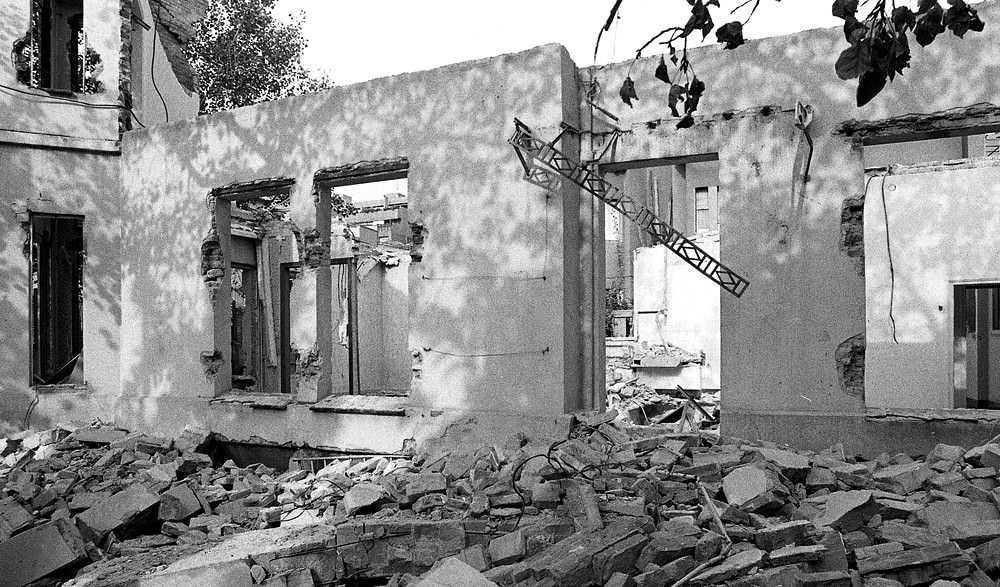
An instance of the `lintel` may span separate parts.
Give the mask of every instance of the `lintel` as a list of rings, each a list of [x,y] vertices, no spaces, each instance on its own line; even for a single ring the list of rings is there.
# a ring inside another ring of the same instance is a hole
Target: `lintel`
[[[321,169],[314,174],[314,183],[330,187],[335,187],[406,178],[409,165],[408,160],[403,157],[371,161],[363,161],[351,164]]]
[[[926,114],[911,114],[872,121],[851,119],[840,123],[833,129],[832,134],[854,140],[864,145],[879,145],[942,138],[959,137],[1000,131],[1000,107],[988,102]]]

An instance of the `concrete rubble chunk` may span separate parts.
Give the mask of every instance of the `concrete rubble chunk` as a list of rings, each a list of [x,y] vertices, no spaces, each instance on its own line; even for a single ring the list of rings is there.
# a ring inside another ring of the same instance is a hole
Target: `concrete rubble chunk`
[[[781,505],[783,497],[788,496],[786,491],[771,471],[765,470],[752,465],[747,465],[735,469],[723,478],[722,485],[728,503],[749,512],[757,512],[769,510]]]
[[[736,577],[748,571],[753,568],[761,566],[765,556],[764,552],[754,547],[731,555],[718,565],[710,567],[691,580],[691,585],[716,585]]]
[[[871,491],[863,490],[856,491],[839,491],[831,493],[827,498],[822,514],[811,521],[817,526],[828,526],[842,532],[849,532],[860,527],[870,519],[879,510]]]
[[[442,560],[441,564],[422,576],[419,581],[412,585],[415,587],[497,587],[496,583],[487,579],[478,571],[455,557],[450,557]]]
[[[158,512],[158,519],[165,521],[180,521],[185,520],[202,511],[201,503],[189,485],[178,485],[167,491],[161,495]]]
[[[126,537],[137,529],[133,527],[151,521],[144,518],[151,518],[155,523],[155,512],[159,502],[159,496],[141,484],[135,484],[122,491],[109,497],[77,516],[77,524],[86,539],[98,544],[110,533],[114,532],[120,538]]]
[[[806,544],[811,538],[818,534],[816,527],[810,520],[794,520],[759,529],[756,533],[754,539],[757,546],[765,551],[771,551],[781,547]]]
[[[872,476],[873,480],[880,484],[885,485],[889,490],[902,495],[906,495],[917,490],[929,479],[934,475],[933,471],[921,463],[903,463],[905,464],[892,465],[876,471]]]
[[[343,503],[344,508],[349,516],[354,515],[361,510],[373,506],[381,500],[383,496],[383,492],[382,488],[376,485],[368,483],[362,483],[352,487],[344,496]]]
[[[858,565],[858,571],[863,575],[879,572],[890,572],[909,567],[914,567],[926,565],[932,563],[955,559],[964,556],[961,550],[954,542],[945,544],[891,553],[859,560]]]
[[[83,539],[77,529],[68,520],[57,520],[30,529],[0,543],[0,569],[4,570],[0,580],[0,584],[18,587],[34,582],[60,570],[79,564],[87,559],[87,554]]]

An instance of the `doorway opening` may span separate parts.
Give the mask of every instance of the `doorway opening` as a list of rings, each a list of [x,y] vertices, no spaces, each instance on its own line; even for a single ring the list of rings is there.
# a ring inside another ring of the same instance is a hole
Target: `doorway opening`
[[[954,360],[955,406],[980,409],[1000,409],[1000,283],[964,284],[954,286],[955,329]]]
[[[607,362],[608,405],[628,414],[634,423],[678,421],[690,397],[677,387],[687,390],[711,413],[718,404],[721,355],[721,289],[666,246],[658,242],[643,226],[630,220],[619,211],[605,204],[605,346]],[[715,154],[694,157],[648,161],[625,162],[602,168],[604,178],[713,257],[720,260],[719,185],[719,162]]]

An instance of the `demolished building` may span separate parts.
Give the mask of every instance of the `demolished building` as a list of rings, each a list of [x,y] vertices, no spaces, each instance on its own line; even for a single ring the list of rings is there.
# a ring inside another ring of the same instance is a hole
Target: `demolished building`
[[[1000,284],[989,228],[998,119],[993,30],[965,40],[943,39],[923,51],[915,69],[859,113],[850,90],[831,76],[842,34],[833,28],[756,41],[732,53],[700,48],[696,55],[709,87],[693,127],[679,130],[667,114],[667,87],[651,76],[635,78],[640,101],[625,109],[615,93],[630,63],[581,68],[557,45],[342,87],[196,118],[197,101],[176,49],[192,19],[172,2],[54,1],[40,3],[82,11],[83,30],[104,68],[58,76],[28,56],[1,67],[3,193],[14,206],[3,218],[2,419],[8,429],[96,419],[171,437],[188,424],[204,425],[235,441],[393,454],[472,417],[483,434],[501,437],[518,428],[546,428],[558,414],[603,406],[605,387],[606,222],[623,222],[574,181],[532,182],[508,141],[516,118],[575,162],[597,160],[591,167],[749,282],[731,295],[661,246],[638,252],[631,323],[646,341],[700,355],[698,388],[721,390],[723,433],[819,448],[841,439],[850,452],[919,452],[943,441],[972,447],[997,421],[994,335]],[[397,213],[391,250],[338,224],[344,187],[406,180],[406,225]],[[14,48],[46,33],[29,0],[4,0],[2,38]],[[1000,6],[980,4],[984,20],[1000,16]],[[795,114],[797,103],[812,110],[810,122]]]

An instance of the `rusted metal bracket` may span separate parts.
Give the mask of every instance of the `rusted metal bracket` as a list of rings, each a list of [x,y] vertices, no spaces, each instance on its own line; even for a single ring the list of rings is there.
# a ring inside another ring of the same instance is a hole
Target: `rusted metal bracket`
[[[722,264],[673,227],[660,219],[645,205],[632,199],[620,189],[607,182],[596,170],[596,165],[587,165],[571,160],[554,146],[566,132],[576,130],[565,124],[559,134],[553,141],[547,142],[535,136],[527,125],[515,118],[515,132],[508,141],[514,147],[515,152],[525,171],[526,180],[537,175],[545,176],[540,181],[549,185],[551,178],[548,173],[535,174],[540,170],[535,162],[540,163],[562,178],[567,179],[621,213],[644,229],[658,243],[664,245],[701,273],[738,298],[742,296],[749,285],[748,281]]]

